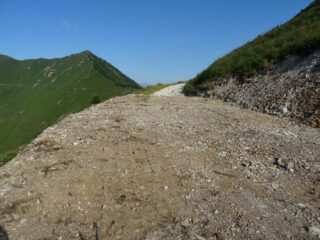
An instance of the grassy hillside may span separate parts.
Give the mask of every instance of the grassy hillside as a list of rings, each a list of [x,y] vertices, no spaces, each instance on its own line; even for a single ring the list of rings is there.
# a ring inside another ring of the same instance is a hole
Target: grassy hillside
[[[0,54],[0,163],[8,160],[18,151],[19,147],[25,144],[46,128],[54,123],[60,118],[69,114],[80,111],[94,103],[108,99],[115,96],[125,94],[133,89],[138,89],[141,87],[107,62],[97,57],[88,51],[57,59],[40,59],[19,61]]]
[[[232,76],[239,78],[239,82],[243,82],[247,78],[258,72],[265,70],[271,65],[278,62],[283,59],[288,55],[294,53],[302,53],[320,47],[320,0],[316,0],[308,7],[287,23],[277,27],[263,35],[259,36],[253,41],[248,43],[216,61],[208,68],[193,79],[185,86],[184,91],[188,94],[194,94],[198,91],[205,90],[217,84],[223,79]]]

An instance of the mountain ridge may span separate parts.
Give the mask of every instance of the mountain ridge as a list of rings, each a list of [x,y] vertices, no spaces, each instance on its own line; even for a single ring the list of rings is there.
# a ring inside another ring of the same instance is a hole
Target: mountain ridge
[[[23,59],[21,60],[13,58],[7,55],[1,54],[0,55],[0,61],[2,57],[3,60],[10,60],[21,63],[21,62],[25,62],[25,63],[37,61],[42,62],[60,61],[63,60],[67,59],[72,58],[84,57],[90,60],[94,63],[96,64],[98,61],[101,66],[101,64],[105,64],[113,70],[115,75],[116,74],[125,78],[130,79],[129,77],[120,72],[120,70],[115,67],[111,64],[105,60],[99,57],[93,53],[89,50],[85,50],[78,53],[76,53],[66,56],[62,57],[50,58],[41,58]],[[132,86],[140,88],[139,84],[135,83],[132,79]],[[95,65],[93,65],[94,69],[98,71],[102,70],[100,68]],[[107,77],[104,73],[100,73],[106,77]]]
[[[101,101],[117,96],[127,94],[133,89],[139,89],[140,87],[137,83],[108,62],[88,51],[85,51],[60,58],[46,59],[42,58],[34,59],[17,60],[5,55],[0,56],[0,140],[0,162],[6,161],[12,156],[11,152],[16,152],[18,147],[27,142],[38,134],[43,130],[65,115],[80,111],[91,105],[94,99]]]

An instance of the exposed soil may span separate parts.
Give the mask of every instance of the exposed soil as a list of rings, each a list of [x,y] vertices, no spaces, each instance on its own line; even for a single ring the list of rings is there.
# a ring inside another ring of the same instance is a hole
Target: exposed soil
[[[220,85],[208,86],[211,89],[202,94],[212,98],[217,98],[237,105],[243,107],[281,117],[288,117],[297,122],[306,124],[310,126],[320,128],[320,50],[319,49],[310,53],[301,55],[292,55],[272,67],[266,73],[257,74],[249,79],[241,80],[234,78],[225,79]]]
[[[320,229],[320,129],[296,125],[286,120],[231,106],[219,101],[179,96],[173,97],[149,97],[132,95],[113,99],[68,117],[56,125],[47,129],[12,161],[0,169],[0,226],[0,238],[6,239],[5,230],[10,240],[44,240],[65,239],[96,240],[113,239],[144,240],[167,239],[177,240],[188,239],[200,240],[213,239],[317,239]]]

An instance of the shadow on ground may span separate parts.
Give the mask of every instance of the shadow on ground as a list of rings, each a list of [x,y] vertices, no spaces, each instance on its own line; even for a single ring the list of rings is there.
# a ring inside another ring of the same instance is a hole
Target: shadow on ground
[[[1,225],[0,227],[0,240],[9,240],[8,236],[5,230]]]

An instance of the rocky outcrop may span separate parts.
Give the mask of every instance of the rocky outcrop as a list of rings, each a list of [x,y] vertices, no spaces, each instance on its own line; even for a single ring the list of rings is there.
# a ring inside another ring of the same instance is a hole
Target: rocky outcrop
[[[228,102],[234,103],[239,106],[282,117],[287,117],[292,119],[297,122],[306,124],[315,127],[320,127],[320,50],[316,50],[304,55],[291,55],[281,62],[274,66],[266,72],[252,77],[243,81],[236,78],[231,78],[227,79],[220,84],[212,87],[211,89],[202,94],[208,97],[221,99]]]

